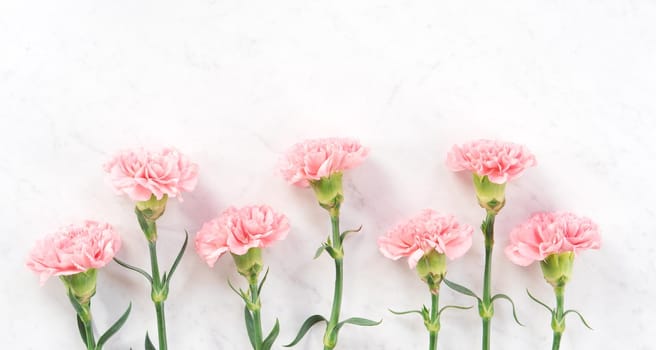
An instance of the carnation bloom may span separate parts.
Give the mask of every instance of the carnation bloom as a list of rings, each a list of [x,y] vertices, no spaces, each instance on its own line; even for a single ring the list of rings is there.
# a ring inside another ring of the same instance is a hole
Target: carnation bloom
[[[362,163],[368,154],[369,149],[361,145],[357,140],[346,138],[325,138],[309,140],[295,144],[285,155],[281,160],[280,165],[280,170],[285,179],[291,184],[301,187],[308,187],[312,181],[316,181],[355,167]]]
[[[225,252],[230,252],[236,255],[245,255],[250,248],[264,248],[276,241],[284,239],[289,231],[289,224],[286,216],[276,212],[270,207],[265,205],[258,205],[239,208],[231,207],[222,212],[218,217],[205,223],[196,235],[195,244],[198,255],[212,268],[216,262]]]
[[[473,229],[470,225],[458,223],[454,216],[440,213],[430,209],[425,209],[419,214],[400,224],[383,236],[379,237],[378,242],[379,248],[382,254],[390,259],[397,260],[403,257],[408,257],[409,268],[415,268],[419,260],[426,254],[435,251],[453,260],[461,256],[468,251],[472,244]]]
[[[184,155],[172,148],[165,148],[158,150],[149,150],[142,148],[126,150],[120,152],[104,165],[104,169],[108,173],[111,184],[118,193],[125,193],[134,201],[148,201],[153,195],[159,200],[166,196],[180,198],[182,192],[192,191],[197,183],[198,165],[192,162]]]
[[[533,154],[531,154],[525,146],[513,143],[482,139],[467,143],[461,146],[454,145],[452,149],[448,154],[446,162],[447,166],[453,171],[458,171],[467,170],[481,177],[487,176],[490,182],[498,184],[503,184],[521,175],[524,170],[528,168],[536,165],[536,160]]]
[[[28,257],[27,267],[40,275],[40,283],[44,284],[50,276],[68,276],[103,267],[112,259],[121,247],[121,241],[120,237],[110,224],[84,220],[83,224],[66,226],[36,242]]]
[[[505,251],[508,258],[517,265],[527,266],[536,261],[542,261],[551,255],[569,252],[576,254],[580,251],[588,249],[599,249],[601,245],[601,239],[597,225],[588,218],[577,216],[571,213],[561,212],[553,213],[536,213],[526,222],[515,228],[510,234],[510,242]]]

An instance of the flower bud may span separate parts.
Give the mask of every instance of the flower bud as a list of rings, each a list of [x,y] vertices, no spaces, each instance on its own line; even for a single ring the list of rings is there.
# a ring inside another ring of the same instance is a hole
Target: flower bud
[[[433,294],[439,293],[439,288],[440,284],[446,275],[446,256],[434,250],[431,250],[420,258],[416,266],[416,270],[420,278],[428,284],[429,288]]]
[[[574,259],[574,252],[565,252],[563,253],[558,253],[552,254],[539,263],[540,264],[545,280],[553,286],[556,287],[562,287],[568,282],[571,277]]]
[[[262,269],[263,265],[260,248],[250,248],[245,254],[241,255],[232,254],[234,260],[238,271],[242,276],[246,277],[250,284],[258,283],[257,282],[259,274]]]
[[[488,176],[480,176],[474,173],[473,176],[473,180],[478,201],[480,206],[488,211],[497,214],[502,209],[505,204],[505,191],[506,183],[498,184],[490,181]]]
[[[337,172],[329,176],[318,179],[320,180],[310,181],[310,184],[315,193],[317,199],[322,207],[330,211],[338,211],[340,205],[343,201],[342,174],[341,172]]]
[[[81,305],[88,305],[89,301],[96,291],[96,282],[97,270],[92,268],[84,272],[77,273],[72,275],[63,275],[59,277],[73,296],[79,301]]]

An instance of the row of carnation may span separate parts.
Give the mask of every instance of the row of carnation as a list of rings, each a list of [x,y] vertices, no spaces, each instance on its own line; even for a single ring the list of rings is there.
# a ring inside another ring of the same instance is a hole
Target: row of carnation
[[[164,212],[168,199],[193,190],[197,183],[198,165],[174,148],[158,150],[137,149],[120,152],[104,166],[114,189],[135,201],[137,218],[149,245],[152,265],[150,273],[118,260],[121,265],[144,275],[151,285],[151,295],[157,311],[159,350],[166,350],[167,346],[163,308],[172,276],[184,252],[186,241],[169,272],[160,276],[156,253],[157,232],[156,221]],[[342,283],[343,239],[353,231],[339,232],[340,205],[344,200],[342,173],[362,163],[370,151],[354,139],[330,138],[304,141],[293,146],[280,160],[280,173],[288,182],[297,186],[312,188],[320,205],[330,213],[333,233],[321,246],[318,253],[327,252],[335,262],[337,277],[332,311],[329,318],[311,316],[301,328],[298,337],[288,345],[296,345],[313,324],[326,321],[323,349],[336,348],[338,332],[344,323],[371,326],[378,323],[361,318],[339,321]],[[203,225],[195,237],[195,251],[211,268],[222,255],[229,253],[234,257],[238,272],[248,280],[249,289],[237,291],[245,303],[247,333],[254,350],[270,349],[278,334],[278,322],[266,338],[262,333],[260,316],[261,306],[259,296],[265,277],[260,281],[262,265],[260,250],[286,237],[290,228],[288,217],[266,205],[255,205],[239,208],[231,207]],[[29,255],[27,266],[40,275],[42,284],[51,276],[60,276],[82,325],[91,324],[89,300],[95,293],[95,271],[111,261],[122,246],[120,237],[110,224],[87,221],[67,226],[37,242]],[[451,260],[463,256],[472,246],[473,226],[458,222],[453,215],[427,209],[396,226],[378,239],[379,249],[384,256],[395,260],[406,257],[408,263],[428,285],[436,309],[440,285],[446,274],[446,258]],[[600,237],[597,226],[589,219],[569,213],[538,213],[510,232],[509,243],[505,250],[507,257],[516,264],[526,266],[535,261],[540,261],[546,280],[556,288],[564,286],[571,274],[571,264],[575,254],[582,250],[600,248]],[[447,157],[447,166],[454,171],[466,170],[472,173],[479,204],[488,213],[482,227],[491,255],[494,218],[506,204],[505,187],[507,182],[519,176],[528,168],[536,165],[535,157],[522,145],[488,140],[478,140],[452,148]],[[480,298],[468,289],[453,282],[446,283],[456,290],[477,298],[483,325],[483,349],[489,348],[489,322],[494,313],[486,313],[494,299],[489,292],[489,260],[486,254],[485,289]],[[80,327],[80,333],[87,349],[101,349],[109,337],[122,326],[129,313],[130,308],[105,334],[96,340],[91,327]],[[425,308],[419,311],[430,334],[430,349],[435,349],[439,327],[439,312]],[[557,316],[555,308],[552,313],[555,322],[562,322],[562,329],[554,329],[554,343],[559,342],[564,326],[562,311]],[[146,334],[146,349],[155,348]]]

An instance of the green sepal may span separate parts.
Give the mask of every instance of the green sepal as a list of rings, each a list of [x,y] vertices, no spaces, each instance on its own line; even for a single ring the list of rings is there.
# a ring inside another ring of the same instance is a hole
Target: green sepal
[[[153,281],[152,277],[146,271],[142,269],[126,263],[122,261],[117,258],[113,258],[113,260],[121,266],[128,269],[136,272],[144,276],[149,282],[152,286]]]
[[[269,334],[264,340],[262,344],[262,350],[270,350],[277,337],[278,337],[280,328],[278,319],[276,319],[275,325]]]
[[[515,305],[511,298],[505,294],[496,294],[491,298],[491,302],[493,302],[497,299],[504,299],[510,302],[512,307],[512,311],[515,322],[521,326],[524,326],[518,319],[517,317]]]
[[[295,339],[290,343],[283,347],[290,347],[296,345],[315,324],[321,321],[328,322],[324,316],[318,315],[312,315],[303,323]]]
[[[340,242],[343,242],[346,237],[350,234],[353,233],[357,233],[361,231],[363,227],[361,224],[357,229],[347,230],[341,233],[340,238]]]
[[[162,281],[162,283],[167,291],[170,283],[170,281],[180,262],[185,252],[188,242],[189,235],[187,231],[185,229],[185,238],[184,242],[173,263],[169,271],[167,276],[165,271]]]
[[[121,317],[99,338],[96,346],[96,350],[101,350],[103,345],[108,341],[110,337],[114,335],[125,323],[129,316],[131,309],[132,304],[130,303],[128,307]]]
[[[145,344],[145,350],[157,350],[153,344],[149,337],[148,332],[146,333]]]
[[[475,306],[466,306],[468,307],[462,306],[452,305],[448,305],[443,307],[438,311],[438,318],[442,313],[442,312],[446,310],[447,309],[454,309],[467,310],[472,308]]]
[[[482,301],[474,292],[467,288],[454,282],[447,280],[449,279],[443,279],[444,283],[450,288],[455,291],[468,296],[474,297],[480,303],[482,303]]]
[[[584,318],[578,311],[572,309],[565,311],[563,314],[563,320],[565,316],[570,313],[573,313],[579,316],[580,319],[585,326],[586,327],[591,330],[593,330],[593,329],[587,322]]]
[[[247,306],[246,308],[245,306],[244,311],[245,321],[248,337],[251,344],[254,349],[256,349],[255,329],[254,322],[253,318],[250,311]]]
[[[529,297],[531,299],[535,302],[542,306],[549,311],[553,318],[555,312],[552,308],[545,303],[541,301],[535,297],[530,293],[528,289],[526,290]]]
[[[346,324],[351,324],[359,326],[376,326],[382,323],[382,319],[379,321],[375,321],[363,318],[357,317],[352,317],[338,323],[336,327],[336,330],[340,330],[339,329]]]

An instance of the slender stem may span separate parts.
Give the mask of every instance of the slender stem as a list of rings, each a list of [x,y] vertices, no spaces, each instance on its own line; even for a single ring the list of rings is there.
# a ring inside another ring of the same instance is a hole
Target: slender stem
[[[164,301],[166,298],[166,293],[163,289],[161,278],[159,271],[156,247],[156,241],[149,241],[149,248],[151,267],[153,281],[151,293],[151,298],[154,302],[156,313],[158,333],[159,350],[167,350],[166,326],[165,321]]]
[[[492,254],[494,242],[494,230],[495,214],[489,211],[488,212],[483,227],[484,227],[485,245],[485,261],[484,282],[483,289],[482,308],[480,311],[482,319],[483,332],[482,341],[482,350],[490,350],[490,335],[491,319],[493,315],[493,311],[491,299],[491,274]]]
[[[330,318],[324,338],[324,349],[327,350],[332,349],[336,346],[337,338],[336,328],[339,320],[342,299],[343,285],[343,259],[341,257],[334,259],[335,265],[335,280],[333,301]],[[340,238],[339,223],[339,215],[337,212],[335,215],[331,215],[332,233],[332,240],[333,248],[337,251],[342,251],[342,243]]]
[[[437,325],[439,306],[439,293],[431,293],[431,322],[433,325]],[[429,333],[429,350],[437,350],[438,330],[430,330]]]
[[[255,350],[260,350],[263,342],[262,328],[261,321],[260,303],[257,282],[254,283],[250,283],[250,287],[251,301],[255,306],[255,310],[252,312],[254,324],[255,340]]]
[[[557,303],[555,312],[553,315],[552,323],[553,335],[552,350],[558,350],[560,346],[561,337],[565,329],[564,310],[564,284],[562,285],[556,285],[554,288]]]

